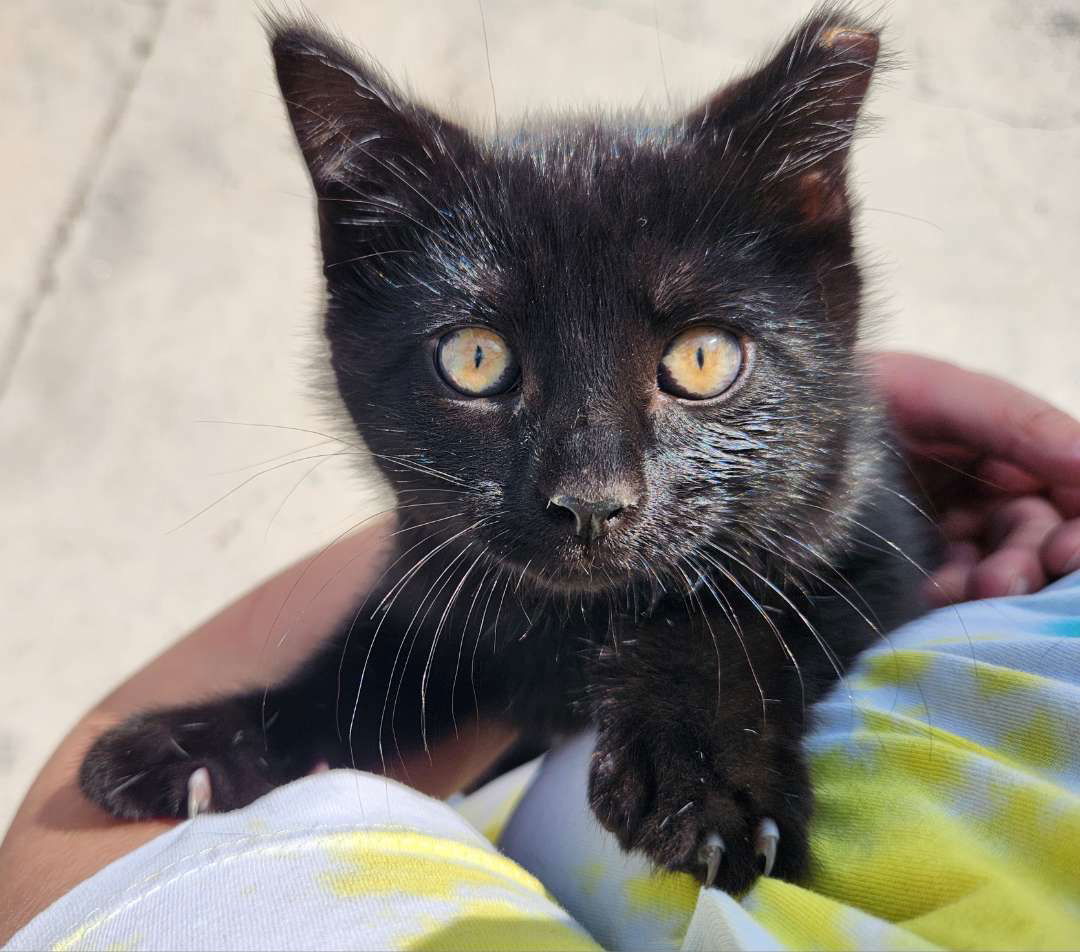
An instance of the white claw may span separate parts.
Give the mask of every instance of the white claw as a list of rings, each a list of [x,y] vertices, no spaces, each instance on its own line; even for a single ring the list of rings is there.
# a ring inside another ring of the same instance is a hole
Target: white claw
[[[206,767],[196,769],[189,777],[187,785],[188,789],[187,806],[188,816],[191,820],[200,814],[208,812],[211,808],[212,792],[211,779]]]
[[[757,855],[764,859],[763,875],[770,876],[775,863],[780,835],[777,824],[770,818],[764,818],[759,823],[755,838],[755,847]]]
[[[704,888],[710,888],[715,881],[725,850],[724,840],[718,834],[712,833],[706,839],[698,851],[698,861],[707,867]]]

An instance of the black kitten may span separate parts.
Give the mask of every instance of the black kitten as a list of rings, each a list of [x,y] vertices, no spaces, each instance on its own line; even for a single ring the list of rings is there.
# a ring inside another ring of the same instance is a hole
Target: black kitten
[[[790,879],[805,873],[812,798],[800,745],[810,706],[865,646],[918,610],[919,573],[900,551],[919,559],[924,547],[856,347],[861,295],[845,176],[850,142],[878,53],[877,34],[846,10],[829,6],[799,28],[768,63],[670,126],[587,117],[484,141],[402,96],[372,65],[309,24],[275,22],[270,29],[278,79],[315,188],[327,287],[326,326],[338,388],[352,420],[399,496],[401,554],[377,589],[324,652],[264,700],[263,692],[139,716],[102,737],[87,756],[80,778],[87,796],[119,817],[183,816],[192,772],[203,767],[197,796],[227,811],[325,762],[378,768],[380,759],[430,742],[476,710],[542,736],[596,726],[589,795],[596,817],[628,848],[738,892],[764,869]]]

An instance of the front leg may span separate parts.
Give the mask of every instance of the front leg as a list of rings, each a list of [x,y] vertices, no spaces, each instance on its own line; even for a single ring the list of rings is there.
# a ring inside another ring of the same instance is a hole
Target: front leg
[[[131,819],[189,816],[212,809],[219,812],[244,806],[273,788],[304,775],[316,766],[322,731],[315,728],[300,738],[286,728],[296,711],[281,709],[268,697],[269,706],[264,713],[264,692],[258,691],[196,705],[139,713],[102,735],[89,750],[80,769],[79,779],[84,795],[116,817]],[[276,729],[283,715],[287,718],[281,731]]]
[[[711,620],[711,633],[698,616],[675,628],[665,626],[638,632],[617,649],[606,649],[599,658],[591,705],[598,736],[590,773],[590,804],[599,821],[616,836],[625,850],[641,850],[660,867],[689,873],[730,893],[744,892],[762,872],[786,879],[799,879],[808,868],[807,827],[812,808],[812,795],[800,744],[805,722],[803,692],[793,666],[767,628],[744,623],[742,633],[753,662],[753,672],[741,644],[723,618]]]
[[[322,652],[282,685],[203,703],[137,714],[99,738],[84,758],[79,783],[87,797],[114,815],[123,818],[182,817],[208,809],[223,811],[242,807],[270,790],[323,766],[382,770],[402,756],[434,743],[476,712],[477,700],[483,710],[502,707],[457,675],[460,638],[438,638],[434,623],[419,631],[409,629],[414,607],[402,618],[390,615],[380,629],[376,620],[350,618]]]

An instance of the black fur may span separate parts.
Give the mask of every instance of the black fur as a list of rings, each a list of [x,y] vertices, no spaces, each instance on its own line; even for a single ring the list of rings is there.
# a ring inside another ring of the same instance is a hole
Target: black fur
[[[813,15],[762,68],[673,125],[584,117],[485,142],[402,96],[373,66],[309,24],[273,23],[271,32],[278,79],[317,194],[328,296],[326,326],[338,390],[355,425],[398,494],[401,557],[329,648],[264,701],[262,693],[141,716],[100,739],[82,766],[82,787],[91,798],[119,816],[180,815],[191,770],[209,767],[217,810],[237,807],[318,763],[370,767],[442,735],[475,709],[544,737],[594,724],[599,736],[589,784],[593,811],[627,849],[642,850],[661,865],[702,875],[697,850],[710,831],[722,834],[727,848],[718,884],[744,890],[759,873],[751,837],[760,817],[773,817],[782,831],[776,875],[804,875],[812,798],[800,748],[810,706],[862,648],[916,612],[924,541],[902,487],[889,437],[856,349],[861,293],[845,178],[848,149],[877,54],[877,34],[846,9],[828,7]],[[680,401],[657,388],[657,368],[667,342],[694,324],[722,325],[743,340],[746,367],[733,389],[711,402]],[[467,399],[444,383],[433,363],[436,340],[455,327],[478,324],[502,334],[522,364],[519,384],[500,396]],[[555,494],[628,500],[606,536],[582,541],[567,510],[547,504]]]

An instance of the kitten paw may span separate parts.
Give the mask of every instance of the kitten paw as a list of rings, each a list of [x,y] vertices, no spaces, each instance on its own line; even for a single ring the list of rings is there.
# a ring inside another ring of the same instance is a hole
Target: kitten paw
[[[624,850],[644,852],[654,863],[669,870],[690,873],[705,884],[733,893],[743,893],[761,874],[796,880],[805,873],[808,862],[807,827],[811,801],[809,782],[800,757],[789,745],[761,743],[724,744],[722,737],[710,747],[688,737],[645,732],[627,727],[601,729],[590,772],[590,804],[600,823],[617,837]]]
[[[79,779],[84,795],[114,816],[127,819],[162,817],[186,818],[212,810],[225,811],[244,806],[276,786],[293,778],[294,771],[270,754],[258,724],[252,724],[241,709],[205,708],[139,714],[104,734],[94,743],[81,765]]]

